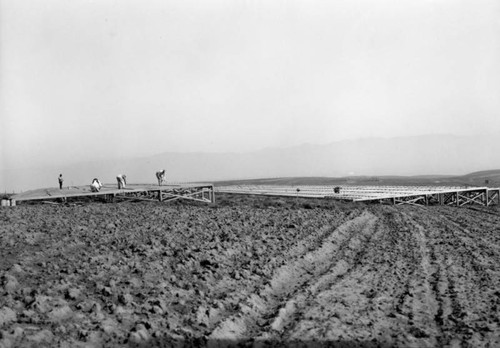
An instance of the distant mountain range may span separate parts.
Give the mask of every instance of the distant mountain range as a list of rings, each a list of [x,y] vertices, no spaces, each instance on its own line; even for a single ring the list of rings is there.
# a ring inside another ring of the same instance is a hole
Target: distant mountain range
[[[167,180],[176,182],[288,177],[340,177],[369,176],[464,175],[468,173],[496,168],[500,168],[500,143],[498,136],[477,136],[471,137],[447,135],[428,135],[423,136],[391,138],[372,138],[334,142],[326,145],[307,144],[286,148],[269,148],[258,151],[245,153],[177,153],[167,152],[149,157],[116,159],[83,162],[57,168],[49,166],[29,169],[38,173],[35,178],[27,171],[3,170],[1,176],[5,187],[0,189],[11,191],[17,191],[35,188],[56,186],[58,173],[63,173],[65,180],[64,186],[88,184],[95,176],[105,183],[114,183],[116,174],[126,173],[130,183],[152,183],[156,181],[155,172],[160,169],[167,169]]]
[[[349,185],[389,186],[477,186],[500,187],[500,169],[470,173],[465,175],[451,176],[435,175],[413,176],[358,176],[336,177],[290,177],[274,178],[248,179],[217,181],[214,182],[215,186],[238,185],[284,185],[293,186],[316,185],[336,186]]]

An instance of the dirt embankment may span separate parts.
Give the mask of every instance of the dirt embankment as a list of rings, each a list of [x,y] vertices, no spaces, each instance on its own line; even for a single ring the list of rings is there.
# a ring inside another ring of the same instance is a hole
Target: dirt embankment
[[[325,346],[334,342],[350,346],[500,346],[500,213],[498,208],[410,207],[350,204],[329,201],[220,195],[217,206],[190,204],[163,205],[159,203],[86,204],[81,206],[20,206],[0,210],[0,291],[0,347],[19,346],[111,346],[124,344],[165,345],[230,345],[234,343],[310,346]]]

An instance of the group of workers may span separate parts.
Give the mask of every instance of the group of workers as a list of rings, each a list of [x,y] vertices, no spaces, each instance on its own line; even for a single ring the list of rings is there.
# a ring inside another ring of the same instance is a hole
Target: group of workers
[[[92,192],[99,192],[100,190],[103,186],[101,182],[100,182],[98,178],[94,178],[90,186],[91,193]],[[120,174],[116,177],[118,188],[119,189],[124,189],[126,186],[126,175],[124,174]],[[163,170],[159,171],[156,172],[156,176],[158,181],[158,185],[161,186],[164,181],[165,183],[166,176],[166,172],[163,168]],[[60,189],[62,189],[64,180],[62,174],[60,174],[58,178],[59,186]]]

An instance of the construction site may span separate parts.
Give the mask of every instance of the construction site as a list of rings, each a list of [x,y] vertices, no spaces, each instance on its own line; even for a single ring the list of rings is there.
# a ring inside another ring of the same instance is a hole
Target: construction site
[[[117,189],[115,185],[106,185],[98,192],[92,192],[90,188],[85,186],[45,189],[29,191],[12,196],[2,201],[2,205],[7,206],[32,202],[53,203],[61,203],[89,199],[111,202],[118,202],[128,200],[170,202],[176,200],[192,200],[207,203],[215,203],[215,193],[243,194],[291,197],[336,199],[335,200],[359,202],[377,202],[386,204],[436,205],[462,206],[475,204],[485,206],[500,204],[500,188],[460,186],[405,186],[341,185],[337,186],[315,185],[241,185],[215,186],[211,183],[171,183],[164,186],[133,184],[123,188]]]

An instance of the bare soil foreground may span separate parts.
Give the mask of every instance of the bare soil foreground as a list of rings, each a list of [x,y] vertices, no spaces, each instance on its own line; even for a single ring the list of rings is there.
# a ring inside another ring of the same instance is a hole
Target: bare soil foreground
[[[154,346],[219,346],[223,345],[315,347],[319,346],[500,347],[500,211],[498,207],[424,207],[357,204],[325,200],[219,195],[214,206],[191,203],[164,204],[151,202],[89,203],[78,205],[25,205],[0,209],[0,347],[22,346],[78,347],[135,345]]]

